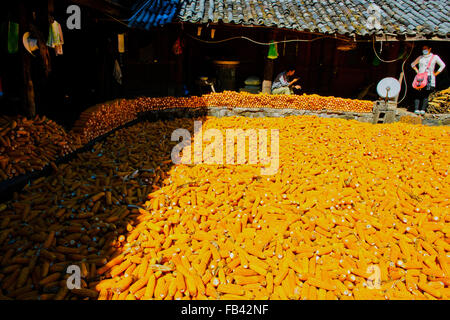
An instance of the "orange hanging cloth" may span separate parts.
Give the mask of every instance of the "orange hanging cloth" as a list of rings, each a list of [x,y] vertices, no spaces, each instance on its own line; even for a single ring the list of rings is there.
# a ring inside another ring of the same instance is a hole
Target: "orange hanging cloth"
[[[184,43],[180,38],[181,37],[178,37],[173,46],[172,50],[175,55],[181,55],[183,53],[183,49]]]

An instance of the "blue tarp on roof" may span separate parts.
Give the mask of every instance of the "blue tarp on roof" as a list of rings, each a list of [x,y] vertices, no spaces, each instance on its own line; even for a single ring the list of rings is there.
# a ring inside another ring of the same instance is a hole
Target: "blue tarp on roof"
[[[177,14],[181,0],[148,0],[140,3],[135,7],[135,11],[134,15],[130,18],[129,22],[129,26],[139,28],[146,29],[150,29],[151,27],[155,27],[166,24],[171,22]]]

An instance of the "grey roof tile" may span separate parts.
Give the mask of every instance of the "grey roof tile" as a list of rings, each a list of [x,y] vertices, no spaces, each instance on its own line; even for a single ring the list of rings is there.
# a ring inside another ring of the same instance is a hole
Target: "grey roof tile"
[[[359,0],[215,0],[169,0],[167,1],[148,1],[136,10],[136,14],[130,19],[130,26],[149,28],[159,23],[166,23],[175,20],[194,23],[222,22],[230,24],[257,25],[294,29],[300,31],[311,31],[323,33],[335,33],[351,35],[366,35],[385,32],[394,34],[423,35],[437,35],[447,38],[450,34],[450,0],[371,0],[367,1]],[[382,30],[369,30],[367,23],[369,16],[368,8],[371,3],[378,5],[381,10],[381,20]],[[176,13],[171,15],[171,9],[176,5]],[[159,7],[154,5],[159,2]]]
[[[205,0],[208,1],[208,21],[210,22],[214,21],[214,15],[215,5],[215,1],[213,0]]]

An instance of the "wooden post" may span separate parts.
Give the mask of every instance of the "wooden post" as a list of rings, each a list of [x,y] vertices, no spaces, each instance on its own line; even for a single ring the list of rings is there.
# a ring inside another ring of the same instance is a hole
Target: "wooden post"
[[[400,51],[400,42],[397,41],[393,43],[392,42],[390,50],[391,52],[389,60],[393,60],[398,58]],[[389,63],[387,67],[388,68],[387,73],[388,76],[390,76],[394,77],[395,73],[396,75],[398,71],[398,66],[399,62],[397,61],[398,62]],[[400,63],[402,63],[401,59],[400,61],[399,59]]]
[[[176,61],[175,62],[175,95],[177,96],[181,96],[184,94],[183,85],[183,78],[184,52],[185,48],[183,45],[185,40],[183,39],[182,34],[182,30],[180,30],[180,32],[177,38],[178,39],[180,40],[180,44],[182,47],[182,53],[178,55],[175,56]]]
[[[160,43],[161,45],[160,49],[158,53],[158,61],[162,67],[166,66],[166,75],[164,79],[165,83],[159,83],[160,88],[165,87],[164,94],[167,95],[174,95],[175,91],[173,79],[173,72],[174,64],[170,57],[172,57],[171,52],[171,46],[169,40],[170,30],[168,26],[161,26],[160,29],[161,30],[158,34],[158,39],[156,43]]]
[[[311,85],[312,81],[312,75],[311,71],[313,67],[312,68],[313,65],[311,61],[311,42],[309,41],[306,45],[306,56],[303,63],[304,67],[304,70],[308,70],[307,73],[306,78],[304,75],[303,79],[304,78],[302,86],[303,92],[306,88],[309,90],[315,86]],[[308,40],[312,39],[312,35],[308,35]]]
[[[185,37],[186,43],[186,49],[185,47],[187,59],[185,59],[186,65],[185,64],[186,83],[191,94],[197,92],[197,88],[195,84],[195,78],[193,75],[193,69],[191,65],[192,64],[193,50],[193,41],[190,37]]]
[[[176,85],[176,90],[175,92],[177,96],[182,96],[184,92],[183,87],[183,59],[184,55],[183,53],[181,54],[176,56],[176,77],[175,81]]]
[[[24,92],[24,108],[25,112],[28,117],[34,117],[36,114],[35,98],[34,87],[31,74],[31,59],[30,55],[23,46],[21,46],[22,64],[23,70]],[[29,28],[27,18],[27,11],[23,0],[19,3],[20,13],[20,19],[19,23],[21,31],[26,32]]]
[[[266,57],[265,60],[264,73],[264,77],[262,85],[262,92],[265,93],[271,93],[271,88],[273,79],[274,67],[274,63],[273,59],[270,59]],[[273,39],[275,37],[275,33],[273,30],[270,34],[270,38],[269,41]],[[267,55],[267,51],[265,51],[264,54]]]
[[[330,95],[333,93],[336,95],[340,95],[342,94],[341,87],[337,86],[339,85],[338,78],[338,74],[340,65],[341,53],[338,49],[338,41],[335,41],[334,52],[334,54],[332,74],[331,89],[329,86],[328,89],[329,91],[325,94]]]
[[[52,23],[53,22],[54,6],[54,0],[48,0],[48,11],[49,23]]]
[[[325,81],[325,86],[328,86],[329,82],[329,79],[325,79],[325,77],[329,76],[326,71],[325,68],[326,62],[326,55],[328,55],[328,52],[326,52],[327,40],[323,40],[325,41],[320,41],[320,44],[317,45],[318,47],[317,55],[319,56],[319,64],[318,69],[316,73],[316,78],[315,85],[317,89],[316,93],[323,95],[323,91],[324,83]]]
[[[271,93],[271,89],[273,77],[274,65],[273,59],[270,59],[266,57],[265,61],[264,72],[264,77],[262,87],[262,92],[265,93]]]

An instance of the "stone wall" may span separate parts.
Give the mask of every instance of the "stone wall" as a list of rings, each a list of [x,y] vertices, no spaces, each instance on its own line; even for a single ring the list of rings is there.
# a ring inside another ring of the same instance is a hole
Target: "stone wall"
[[[363,122],[372,122],[372,113],[341,112],[339,111],[313,111],[293,109],[284,109],[262,108],[242,108],[238,107],[234,108],[218,107],[208,107],[208,115],[217,117],[240,116],[252,118],[263,117],[285,117],[290,116],[313,115],[326,118],[334,118],[351,119]]]
[[[337,111],[314,111],[291,109],[256,108],[241,108],[237,107],[233,108],[221,107],[208,107],[208,115],[217,117],[240,116],[252,118],[261,117],[283,117],[295,115],[313,115],[326,118],[338,118],[350,120],[351,119],[356,120],[361,122],[372,123],[374,114],[370,113],[345,112]],[[428,114],[422,117],[421,117],[423,125],[435,126],[438,125],[450,125],[450,114],[444,114],[434,115]],[[396,109],[395,122],[399,122],[402,117],[406,116],[415,117],[420,117],[403,109]]]

